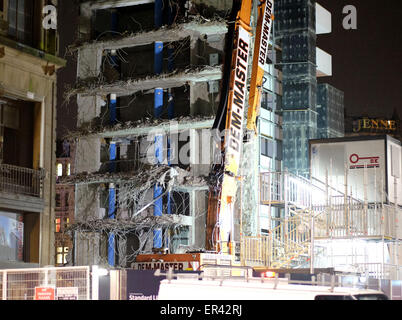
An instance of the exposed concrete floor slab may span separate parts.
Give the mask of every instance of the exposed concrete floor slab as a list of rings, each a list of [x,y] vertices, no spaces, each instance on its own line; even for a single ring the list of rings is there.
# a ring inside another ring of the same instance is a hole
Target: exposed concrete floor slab
[[[114,138],[127,138],[145,135],[151,132],[156,134],[175,133],[181,132],[188,129],[208,129],[212,127],[214,121],[214,117],[182,117],[169,120],[166,119],[162,120],[157,119],[151,120],[140,120],[133,122],[129,122],[112,126],[90,127],[92,126],[78,128],[78,130],[68,135],[68,139],[83,137],[91,138],[91,137]]]
[[[154,43],[156,41],[171,42],[186,38],[186,37],[197,38],[204,35],[225,35],[228,29],[225,21],[198,22],[193,21],[187,23],[179,24],[167,27],[162,27],[159,29],[147,32],[141,32],[113,40],[97,41],[92,41],[85,43],[80,46],[71,46],[71,50],[86,49],[91,49],[106,50],[119,49],[138,46],[142,46]]]
[[[80,94],[84,96],[95,95],[102,95],[115,94],[118,96],[126,96],[141,91],[152,90],[156,88],[161,88],[166,89],[180,87],[190,82],[194,83],[218,80],[222,79],[222,73],[221,66],[216,66],[212,67],[208,66],[203,66],[205,67],[194,69],[191,68],[180,72],[174,72],[166,74],[137,79],[132,79],[125,81],[119,81],[109,84],[88,83],[81,85],[67,93],[67,96],[70,96]]]
[[[155,180],[154,183],[159,182],[159,183],[166,182],[165,180],[170,180],[174,179],[173,185],[181,188],[182,190],[188,187],[193,189],[199,187],[203,189],[208,185],[207,177],[198,176],[194,177],[187,171],[178,167],[161,166],[149,166],[148,170],[144,167],[141,171],[129,172],[103,173],[78,173],[73,175],[61,177],[59,184],[72,185],[70,184],[80,185],[99,184],[116,183],[114,184],[129,182],[138,187],[150,182],[150,180]],[[162,179],[165,181],[160,181]]]
[[[86,6],[93,10],[106,9],[121,7],[125,7],[130,6],[146,4],[153,3],[156,1],[154,0],[102,0],[100,1],[87,1],[82,4]]]

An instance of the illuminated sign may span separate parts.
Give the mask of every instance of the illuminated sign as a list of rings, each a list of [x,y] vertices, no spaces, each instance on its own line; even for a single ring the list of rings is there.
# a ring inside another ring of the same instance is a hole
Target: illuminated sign
[[[395,131],[397,128],[397,124],[395,120],[372,119],[367,118],[363,118],[358,120],[354,122],[353,127],[353,132],[368,131],[378,130],[385,131]]]

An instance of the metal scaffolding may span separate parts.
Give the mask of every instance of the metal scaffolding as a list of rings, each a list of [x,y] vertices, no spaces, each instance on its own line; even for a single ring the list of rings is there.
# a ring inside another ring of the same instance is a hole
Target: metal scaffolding
[[[358,199],[347,193],[348,187],[347,171],[345,169],[345,188],[343,192],[331,186],[328,174],[325,182],[312,179],[308,180],[287,172],[268,172],[260,174],[260,205],[268,207],[268,234],[255,237],[242,237],[241,242],[241,260],[244,265],[257,265],[275,268],[289,267],[293,268],[310,267],[312,272],[317,267],[331,267],[368,274],[377,278],[400,279],[402,275],[402,269],[399,265],[399,252],[402,229],[398,222],[402,211],[400,207],[391,203],[379,202],[369,203],[366,196],[362,199]],[[363,187],[367,189],[367,182]]]

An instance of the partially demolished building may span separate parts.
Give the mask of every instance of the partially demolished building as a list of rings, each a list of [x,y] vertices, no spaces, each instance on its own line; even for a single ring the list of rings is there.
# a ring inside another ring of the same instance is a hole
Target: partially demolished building
[[[77,83],[67,94],[68,99],[78,99],[77,130],[68,136],[75,141],[75,174],[62,178],[62,183],[75,185],[75,220],[66,231],[73,235],[74,243],[72,253],[76,265],[98,264],[127,267],[139,253],[201,251],[205,249],[205,229],[209,189],[216,177],[210,176],[211,164],[220,162],[220,152],[213,151],[220,135],[211,130],[219,102],[219,90],[227,29],[227,20],[233,1],[132,1],[85,1],[80,4],[79,42],[71,48],[77,53]],[[247,201],[239,201],[235,226],[239,232],[241,213],[247,222],[243,226],[249,233],[256,234],[258,226],[258,169],[281,169],[281,157],[268,153],[268,147],[264,146],[267,154],[259,157],[261,137],[243,152],[248,155],[243,165],[247,169],[240,192],[247,193]],[[263,103],[265,107],[261,118],[265,120],[260,132],[266,131],[264,138],[273,144],[281,140],[280,118],[276,113],[276,95],[281,94],[278,71],[267,66],[267,81]],[[275,50],[270,50],[270,60],[274,62]]]

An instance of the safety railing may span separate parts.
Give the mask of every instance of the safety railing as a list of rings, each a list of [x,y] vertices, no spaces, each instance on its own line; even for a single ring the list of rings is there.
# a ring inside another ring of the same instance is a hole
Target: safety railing
[[[393,264],[376,262],[377,263],[357,263],[354,265],[355,269],[355,272],[359,274],[363,277],[377,279],[385,279],[398,280],[402,280],[402,266]]]
[[[284,220],[279,226],[271,230],[269,236],[249,237],[243,237],[241,240],[241,260],[243,265],[266,266],[277,268],[282,267],[289,266],[297,263],[298,258],[305,254],[309,251],[311,240],[311,231],[309,217],[305,215],[299,215]]]
[[[272,260],[271,254],[272,246],[272,236],[261,236],[259,237],[242,237],[240,243],[240,258],[242,265],[249,266],[268,266]]]
[[[0,191],[10,193],[14,193],[37,197],[42,197],[43,182],[44,176],[44,170],[42,169],[38,170],[11,165],[5,164],[0,164]]]
[[[88,266],[72,267],[58,268],[54,267],[44,268],[14,269],[8,269],[0,270],[0,284],[1,292],[0,296],[1,300],[34,300],[39,298],[35,293],[35,288],[50,288],[54,294],[54,299],[58,299],[65,298],[80,300],[90,300],[90,270]],[[59,292],[63,292],[63,298]],[[65,293],[68,293],[67,298]]]
[[[325,204],[327,200],[325,190],[318,186],[314,185],[308,180],[302,177],[300,177],[288,172],[265,172],[260,174],[260,199],[262,204],[290,203],[304,208],[313,205]]]
[[[340,203],[327,207],[320,207],[310,210],[294,208],[290,210],[292,216],[276,220],[278,226],[270,230],[268,236],[248,237],[242,237],[240,255],[243,265],[249,265],[258,266],[262,265],[276,268],[283,267],[294,267],[306,261],[305,257],[310,258],[312,242],[316,240],[329,239],[349,239],[358,238],[393,239],[398,238],[400,228],[397,223],[398,208],[386,205],[366,205],[354,203],[348,207]]]
[[[372,237],[401,238],[402,234],[402,224],[397,224],[397,214],[401,209],[381,203],[368,203],[345,194],[327,184],[314,179],[310,181],[302,177],[299,177],[287,172],[265,172],[260,175],[260,196],[261,204],[266,205],[274,205],[278,203],[282,204],[285,210],[281,220],[297,215],[302,214],[307,210],[311,212],[314,217],[315,227],[315,236],[319,238]]]
[[[401,210],[392,206],[379,204],[365,205],[362,202],[344,206],[344,204],[332,205],[325,208],[320,207],[320,210],[313,208],[312,212],[317,212],[314,219],[315,225],[315,238],[346,238],[357,237],[364,238],[368,237],[383,238],[396,238],[400,237],[400,231],[397,225],[397,212]]]

